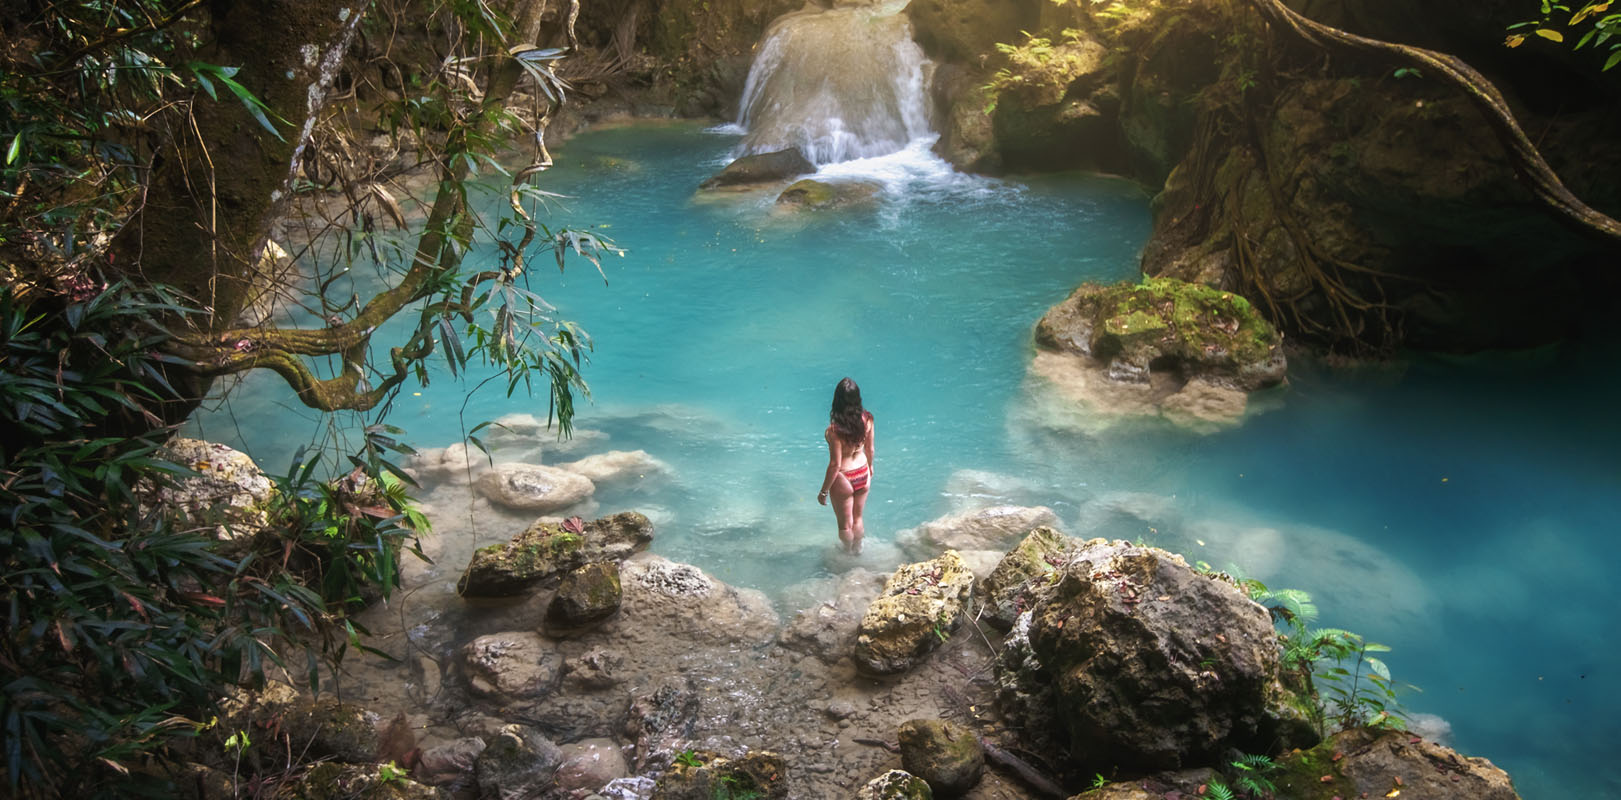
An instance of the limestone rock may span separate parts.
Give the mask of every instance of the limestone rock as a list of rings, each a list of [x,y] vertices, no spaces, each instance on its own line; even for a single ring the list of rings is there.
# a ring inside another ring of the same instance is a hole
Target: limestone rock
[[[954,551],[948,551],[936,559],[901,566],[888,580],[881,594],[869,605],[859,628],[854,654],[857,666],[868,673],[884,675],[905,671],[938,646],[959,624],[973,587],[973,576]]]
[[[488,500],[514,510],[542,513],[560,510],[584,501],[594,493],[595,487],[591,480],[580,474],[553,467],[529,464],[502,464],[476,477],[474,484],[479,493]]]
[[[1038,345],[1056,351],[1073,353],[1098,361],[1114,381],[1146,384],[1152,371],[1175,371],[1185,380],[1197,377],[1210,383],[1250,392],[1282,382],[1286,369],[1281,337],[1247,301],[1236,295],[1172,279],[1150,278],[1140,284],[1082,285],[1064,301],[1048,311],[1038,323],[1035,336]]]
[[[893,769],[868,782],[856,794],[856,800],[933,800],[933,794],[926,781],[903,770]]]
[[[538,522],[507,543],[487,546],[476,551],[458,585],[458,592],[465,597],[499,597],[520,594],[542,580],[590,562],[621,560],[647,547],[653,536],[652,525],[645,516],[634,512],[624,512],[583,524],[578,532],[567,529],[561,523]]]
[[[420,450],[407,465],[420,481],[444,481],[459,484],[464,484],[488,469],[488,459],[486,455],[462,442],[457,442],[446,447]]]
[[[469,685],[474,694],[502,703],[545,695],[555,686],[562,659],[553,647],[536,632],[518,631],[480,636],[463,647],[462,662]]]
[[[165,457],[198,473],[194,476],[178,477],[172,486],[157,487],[143,483],[138,489],[150,504],[179,509],[189,516],[192,524],[212,527],[219,540],[244,543],[269,524],[268,511],[276,492],[273,482],[262,472],[248,455],[224,445],[195,439],[177,438],[165,445],[162,452]]]
[[[1507,773],[1484,758],[1465,757],[1451,749],[1407,732],[1372,729],[1352,729],[1337,734],[1317,748],[1284,760],[1282,775],[1277,781],[1280,796],[1301,797],[1390,797],[1399,788],[1401,797],[1425,800],[1520,800]]]
[[[646,552],[624,562],[621,571],[624,617],[633,616],[637,624],[657,631],[659,635],[683,638],[704,643],[756,643],[769,640],[776,632],[779,620],[769,598],[758,590],[736,588],[714,579],[695,566],[673,562]]]
[[[1040,527],[1054,527],[1060,524],[1057,516],[1048,506],[1022,507],[1005,505],[963,511],[947,515],[910,530],[898,532],[896,539],[914,557],[930,557],[945,550],[1003,550],[1029,532]]]
[[[623,655],[598,647],[566,662],[564,668],[566,682],[583,690],[592,691],[609,688],[619,683],[616,672],[624,663]]]
[[[702,183],[699,189],[708,190],[723,188],[750,188],[762,184],[778,182],[799,175],[816,172],[816,167],[796,147],[784,150],[745,156],[734,161],[718,173]]]
[[[635,481],[667,471],[667,465],[653,457],[644,450],[614,451],[592,455],[572,462],[557,464],[557,468],[582,475],[598,485],[606,483]]]
[[[1038,695],[1042,686],[1051,686],[1051,706],[1063,725],[1071,751],[1092,763],[1116,766],[1123,770],[1150,771],[1213,761],[1229,748],[1254,753],[1315,743],[1311,728],[1288,704],[1289,698],[1279,679],[1278,648],[1270,614],[1230,583],[1195,572],[1176,554],[1121,542],[1093,543],[1072,553],[1055,585],[1038,599],[1028,627],[1029,652],[1021,663],[999,661],[998,670],[1020,672],[1012,678]]]
[[[762,800],[785,800],[789,797],[785,760],[772,751],[757,751],[735,758],[727,758],[707,749],[690,753],[691,763],[676,762],[660,779],[652,796],[653,800],[712,800],[717,797],[745,796]]]
[[[902,766],[908,772],[924,779],[936,795],[945,798],[961,796],[974,787],[982,776],[985,760],[984,748],[974,732],[957,724],[937,719],[915,719],[903,723],[898,730],[898,736]]]
[[[596,738],[565,745],[561,748],[562,761],[555,775],[556,788],[565,792],[577,790],[588,792],[597,790],[614,780],[628,776],[628,765],[619,747],[612,739]]]
[[[460,783],[472,776],[478,757],[486,748],[485,740],[477,737],[465,737],[450,742],[423,750],[417,766],[413,771],[413,776],[420,782],[435,786]]]
[[[979,587],[984,600],[981,619],[1005,630],[1011,628],[1020,613],[1033,605],[1034,599],[1028,585],[1032,579],[1039,579],[1043,589],[1049,584],[1048,577],[1058,575],[1058,568],[1064,564],[1067,552],[1073,545],[1073,541],[1051,528],[1043,527],[1032,531],[1003,557],[989,577]]]
[[[648,693],[635,697],[626,716],[623,733],[634,747],[633,771],[640,773],[651,767],[661,768],[673,762],[676,749],[692,737],[702,699],[691,679],[669,678]]]
[[[775,204],[780,207],[807,210],[820,210],[844,208],[873,202],[882,186],[872,181],[826,181],[811,179],[802,179],[792,184],[778,196]]]
[[[618,612],[623,597],[618,566],[613,562],[594,562],[577,568],[565,574],[547,608],[544,627],[549,635],[558,636],[575,633],[594,625]]]
[[[861,620],[868,605],[881,591],[885,576],[857,567],[847,573],[836,588],[833,600],[818,603],[796,614],[779,637],[779,642],[784,648],[814,656],[828,664],[833,664],[847,655],[855,640]]]
[[[481,800],[524,800],[541,796],[551,788],[554,775],[563,758],[560,749],[534,729],[526,726],[513,724],[505,727],[478,756],[475,763],[475,776]]]

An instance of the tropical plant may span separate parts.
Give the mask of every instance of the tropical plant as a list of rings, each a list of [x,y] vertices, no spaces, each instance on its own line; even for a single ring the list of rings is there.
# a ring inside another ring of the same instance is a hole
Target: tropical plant
[[[138,793],[149,780],[129,769],[146,755],[199,728],[189,717],[206,708],[225,685],[262,673],[265,661],[278,658],[271,645],[287,631],[313,628],[322,612],[320,597],[302,587],[217,554],[205,528],[144,506],[142,485],[159,485],[186,472],[161,450],[169,431],[150,422],[167,399],[159,349],[166,334],[161,321],[190,313],[165,292],[116,284],[80,299],[0,285],[0,545],[0,690],[0,740],[7,794],[24,797],[87,796],[99,792]]]
[[[1387,665],[1376,654],[1390,652],[1389,646],[1367,641],[1357,634],[1342,629],[1309,627],[1319,614],[1308,593],[1292,589],[1271,590],[1259,581],[1245,580],[1239,583],[1250,597],[1268,609],[1278,627],[1282,666],[1296,677],[1304,694],[1311,699],[1310,715],[1321,736],[1335,730],[1365,725],[1402,728],[1404,715]]]
[[[1577,37],[1571,51],[1579,51],[1591,44],[1595,51],[1607,52],[1599,71],[1607,71],[1621,64],[1621,9],[1611,11],[1615,0],[1588,0],[1575,7],[1550,0],[1537,0],[1541,12],[1537,18],[1508,25],[1508,30],[1517,32],[1508,35],[1504,43],[1507,47],[1516,48],[1524,44],[1531,35],[1564,45],[1571,37]]]

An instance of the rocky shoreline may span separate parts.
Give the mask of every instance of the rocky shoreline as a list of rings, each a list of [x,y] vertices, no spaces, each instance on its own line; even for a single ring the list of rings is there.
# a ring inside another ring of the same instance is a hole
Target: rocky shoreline
[[[901,537],[915,561],[887,574],[854,567],[825,584],[815,605],[782,618],[767,597],[646,551],[657,535],[649,517],[628,511],[593,520],[540,518],[514,537],[475,549],[457,578],[410,568],[403,594],[362,617],[393,662],[352,657],[319,699],[280,686],[228,704],[225,724],[262,740],[285,737],[330,762],[305,774],[306,796],[628,798],[773,797],[1196,798],[1240,752],[1275,759],[1279,796],[1328,798],[1404,786],[1411,797],[1516,798],[1507,776],[1484,760],[1465,758],[1420,733],[1354,729],[1320,745],[1297,680],[1282,664],[1272,617],[1225,574],[1201,572],[1173,553],[1120,541],[1074,539],[1057,530],[1050,509],[993,507],[944,516]],[[439,537],[468,535],[441,513]],[[422,591],[447,593],[424,613]]]

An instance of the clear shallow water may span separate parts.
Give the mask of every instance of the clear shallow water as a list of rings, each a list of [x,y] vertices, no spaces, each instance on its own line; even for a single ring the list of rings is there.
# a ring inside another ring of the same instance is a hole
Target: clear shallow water
[[[580,451],[644,449],[672,467],[668,479],[599,492],[600,511],[641,508],[660,522],[654,550],[794,604],[797,584],[839,569],[832,514],[814,502],[827,454],[821,436],[833,385],[844,374],[858,379],[878,424],[878,474],[868,513],[868,566],[887,568],[900,559],[892,535],[975,500],[956,496],[958,470],[985,470],[1005,477],[993,500],[1052,506],[1073,534],[1142,539],[1318,598],[1324,625],[1350,628],[1396,648],[1388,659],[1397,678],[1424,688],[1406,703],[1452,723],[1458,748],[1508,768],[1526,798],[1621,797],[1621,773],[1610,758],[1621,701],[1613,667],[1621,650],[1603,625],[1615,602],[1606,558],[1621,475],[1620,379],[1594,371],[1614,354],[1568,351],[1335,372],[1309,364],[1292,365],[1290,386],[1264,399],[1269,409],[1235,429],[1200,436],[1159,421],[1075,426],[1025,374],[1033,321],[1081,281],[1129,279],[1148,229],[1147,198],[1120,182],[1068,175],[1005,184],[953,175],[918,149],[888,159],[833,167],[834,176],[878,176],[888,188],[875,208],[834,214],[776,215],[766,197],[694,198],[692,188],[723,164],[735,138],[679,124],[590,132],[561,147],[543,188],[579,196],[552,220],[605,225],[631,255],[607,262],[608,286],[587,265],[573,264],[565,276],[538,271],[536,289],[594,335],[597,348],[587,372],[595,402],[581,405],[576,427],[609,437]],[[274,472],[320,427],[273,379],[253,378],[224,411],[199,420],[204,435],[243,447]],[[464,404],[465,385],[441,375],[418,396],[407,391],[390,418],[420,447],[444,446],[479,422],[513,412],[545,413],[544,403],[484,388]]]

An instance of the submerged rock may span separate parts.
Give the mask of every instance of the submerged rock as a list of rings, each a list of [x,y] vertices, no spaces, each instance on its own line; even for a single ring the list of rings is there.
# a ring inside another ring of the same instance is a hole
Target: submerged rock
[[[761,591],[734,587],[714,579],[696,567],[644,553],[625,562],[621,569],[624,613],[615,625],[623,625],[627,617],[633,617],[639,629],[664,637],[674,637],[702,643],[764,642],[776,633],[779,620],[768,598]]]
[[[560,510],[584,501],[594,493],[595,487],[591,480],[583,475],[556,467],[528,464],[502,464],[476,477],[474,484],[479,493],[488,500],[514,510],[543,513]]]
[[[1020,537],[1037,528],[1060,525],[1057,514],[1046,506],[1024,507],[1003,505],[964,511],[947,515],[917,527],[897,533],[896,540],[910,555],[927,558],[946,550],[1003,550]]]
[[[780,182],[794,176],[816,172],[816,168],[797,147],[778,151],[749,155],[739,158],[700,185],[700,189],[707,190],[722,188],[753,188],[761,184]]]
[[[562,761],[555,774],[555,787],[565,792],[578,791],[589,792],[599,789],[617,779],[627,777],[628,765],[618,745],[611,739],[595,738],[562,746]]]
[[[562,760],[561,750],[543,735],[528,726],[513,724],[505,727],[478,756],[474,765],[479,797],[497,800],[520,800],[544,795],[552,786],[553,778]]]
[[[1508,775],[1485,758],[1464,757],[1452,749],[1404,731],[1365,728],[1343,731],[1317,747],[1282,760],[1281,774],[1274,779],[1280,795],[1308,800],[1364,797],[1400,797],[1428,800],[1520,800]]]
[[[840,181],[834,182],[809,179],[802,179],[791,185],[778,196],[776,204],[780,207],[808,210],[836,209],[862,204],[871,203],[882,188],[879,183],[868,181]]]
[[[540,696],[550,692],[556,684],[562,659],[555,649],[539,634],[527,631],[518,631],[480,636],[463,647],[462,662],[469,685],[474,694],[503,703]]]
[[[667,679],[650,692],[634,698],[625,719],[623,734],[633,745],[635,755],[633,765],[635,772],[664,768],[673,762],[676,750],[691,738],[696,725],[701,699],[691,678],[678,679],[673,677]]]
[[[547,608],[545,616],[545,629],[548,635],[556,636],[570,635],[604,620],[618,612],[623,597],[618,565],[612,562],[594,562],[577,568],[565,574]]]
[[[1268,752],[1315,742],[1315,735],[1281,684],[1278,647],[1270,614],[1231,583],[1194,572],[1177,554],[1121,542],[1093,543],[1073,552],[1052,589],[1040,595],[1028,621],[1028,653],[999,662],[1000,678],[1015,691],[1039,698],[1050,686],[1052,706],[1072,751],[1090,765],[1110,766],[1130,771],[1151,771],[1213,761],[1230,747],[1245,752]]]
[[[507,543],[492,545],[476,550],[457,588],[463,597],[501,597],[521,594],[540,581],[591,562],[622,560],[647,547],[653,536],[652,525],[645,516],[634,512],[625,512],[581,524],[578,531],[565,528],[565,524],[538,522]]]
[[[902,723],[897,734],[903,768],[908,772],[924,779],[936,795],[945,798],[958,797],[972,789],[978,782],[984,769],[985,757],[984,748],[973,731],[951,722],[933,719],[917,719]]]
[[[660,778],[652,796],[653,800],[712,800],[724,797],[746,797],[761,800],[784,800],[788,797],[785,760],[779,755],[769,751],[758,751],[736,758],[728,758],[708,750],[688,751]]]
[[[555,465],[560,469],[580,474],[597,484],[643,479],[650,475],[663,473],[668,469],[666,465],[643,450],[628,451],[612,451],[596,454],[571,462]]]
[[[868,673],[886,675],[907,671],[941,644],[960,623],[973,586],[973,576],[955,551],[948,551],[936,559],[902,566],[888,579],[882,592],[868,607],[859,627],[854,653],[856,665]]]
[[[423,750],[413,775],[418,781],[431,785],[459,784],[472,776],[479,756],[486,748],[486,742],[481,738],[470,736]]]
[[[933,800],[933,793],[926,781],[903,770],[893,769],[866,783],[855,795],[856,800]]]

